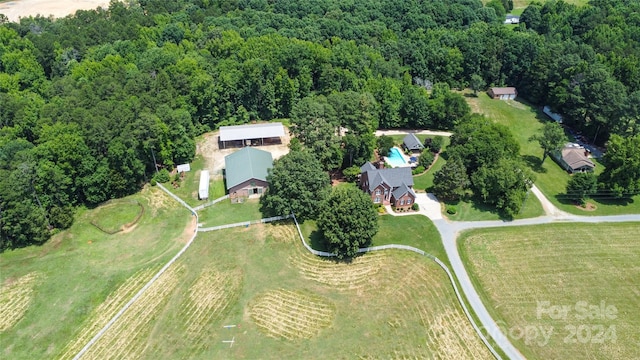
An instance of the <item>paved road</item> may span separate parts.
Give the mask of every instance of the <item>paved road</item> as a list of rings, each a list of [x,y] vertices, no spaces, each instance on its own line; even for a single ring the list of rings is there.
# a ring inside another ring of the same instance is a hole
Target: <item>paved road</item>
[[[462,222],[451,222],[441,217],[432,219],[442,238],[443,244],[453,270],[467,299],[469,304],[473,309],[486,333],[490,334],[509,359],[524,359],[524,357],[513,345],[493,319],[482,302],[467,273],[458,251],[457,238],[460,232],[464,230],[479,228],[532,225],[567,222],[597,223],[610,222],[631,222],[640,221],[640,214],[609,216],[580,216],[566,213],[556,207],[534,186],[532,191],[540,201],[545,212],[544,216],[533,218],[510,221],[484,221]]]
[[[377,130],[374,135],[377,137],[384,135],[405,135],[409,133],[424,135],[431,135],[444,136],[448,137],[452,135],[452,132],[442,131],[420,130],[407,130],[400,129],[396,130]]]

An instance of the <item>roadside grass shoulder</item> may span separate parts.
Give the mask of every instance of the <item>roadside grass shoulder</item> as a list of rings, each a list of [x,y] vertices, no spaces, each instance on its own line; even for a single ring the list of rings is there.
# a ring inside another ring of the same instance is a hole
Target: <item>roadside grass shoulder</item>
[[[90,220],[98,210],[106,217],[110,214],[99,209],[80,209],[71,228],[56,235],[43,245],[5,251],[0,256],[0,287],[31,273],[38,273],[38,279],[32,293],[32,298],[24,315],[15,325],[0,334],[0,347],[3,358],[15,359],[54,358],[59,355],[68,342],[76,336],[93,310],[130,277],[141,270],[165,263],[182,247],[184,227],[192,220],[191,213],[177,205],[157,188],[147,188],[140,193],[123,199],[139,201],[146,210],[134,229],[111,235],[105,234],[90,224]]]
[[[640,274],[637,259],[640,254],[640,243],[633,240],[639,229],[638,223],[600,224],[580,224],[574,223],[475,230],[463,233],[458,242],[459,250],[475,288],[494,319],[513,334],[519,329],[553,329],[547,344],[541,336],[527,340],[523,337],[513,336],[509,338],[527,358],[571,358],[579,354],[589,354],[590,359],[631,358],[640,351],[640,345],[637,341],[640,319],[636,310],[640,303],[632,284]],[[599,306],[603,302],[608,306],[614,306],[617,312],[614,318],[591,317],[583,319],[574,306],[579,302]],[[549,306],[572,306],[566,317],[551,317],[546,312],[539,316],[541,302],[547,311]],[[606,333],[615,337],[604,337]]]

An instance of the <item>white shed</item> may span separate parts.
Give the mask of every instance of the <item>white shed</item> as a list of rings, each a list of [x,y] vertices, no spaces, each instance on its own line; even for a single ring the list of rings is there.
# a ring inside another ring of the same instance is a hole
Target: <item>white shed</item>
[[[199,198],[200,200],[204,200],[209,198],[209,184],[210,178],[209,171],[207,170],[202,170],[200,174],[199,190],[198,195],[199,193]]]

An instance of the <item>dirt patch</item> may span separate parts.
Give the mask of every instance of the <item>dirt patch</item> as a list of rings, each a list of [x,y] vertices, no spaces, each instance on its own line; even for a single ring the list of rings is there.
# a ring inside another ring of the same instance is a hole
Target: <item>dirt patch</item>
[[[222,171],[225,165],[224,161],[224,157],[240,149],[238,148],[220,148],[218,140],[219,138],[219,131],[206,133],[197,145],[196,154],[202,155],[205,162],[205,168],[209,170],[212,176],[222,176]],[[289,152],[290,134],[287,128],[285,126],[285,136],[281,139],[281,143],[277,144],[261,146],[254,146],[255,148],[270,152],[274,160],[279,158],[285,155]]]
[[[48,0],[17,0],[0,3],[0,13],[6,15],[9,20],[13,22],[18,22],[21,17],[41,15],[45,17],[52,16],[56,18],[64,17],[68,15],[73,14],[78,10],[85,10],[94,9],[98,7],[108,8],[110,0],[58,0],[54,1]]]
[[[597,207],[595,204],[588,202],[586,204],[582,205],[575,205],[576,208],[583,211],[594,211],[598,208]]]

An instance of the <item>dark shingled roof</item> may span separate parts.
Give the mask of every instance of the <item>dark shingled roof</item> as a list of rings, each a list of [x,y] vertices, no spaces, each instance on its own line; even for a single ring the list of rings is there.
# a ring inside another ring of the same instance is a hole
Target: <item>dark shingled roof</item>
[[[369,185],[369,191],[373,191],[376,187],[382,183],[386,184],[393,188],[399,187],[404,184],[407,186],[412,186],[414,185],[411,168],[407,167],[399,167],[397,168],[374,169],[365,171],[367,174]]]
[[[413,190],[403,183],[399,187],[394,190],[393,190],[392,194],[395,199],[398,199],[404,195],[404,194],[409,193],[415,198],[416,196]]]
[[[371,162],[367,162],[362,166],[360,168],[361,173],[363,173],[370,170],[376,170],[376,168]]]
[[[408,133],[404,138],[403,142],[406,147],[410,150],[419,150],[424,149],[424,146],[416,136],[416,135],[412,133]]]

